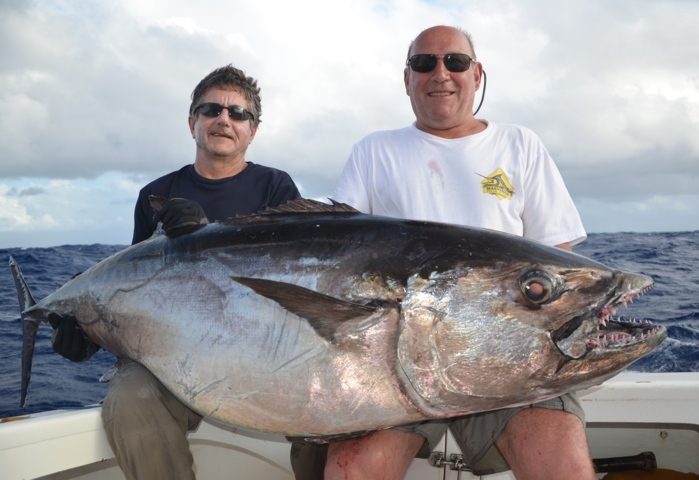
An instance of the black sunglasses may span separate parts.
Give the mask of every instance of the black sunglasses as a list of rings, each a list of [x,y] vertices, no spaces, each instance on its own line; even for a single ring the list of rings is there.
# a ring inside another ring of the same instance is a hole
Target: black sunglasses
[[[408,59],[406,63],[414,72],[425,73],[430,72],[436,68],[439,56],[435,54],[415,54]],[[448,53],[441,56],[447,70],[451,72],[463,72],[468,70],[473,60],[470,56],[462,53]]]
[[[216,103],[202,103],[195,108],[192,112],[193,116],[200,112],[203,116],[215,118],[219,116],[225,108],[228,112],[229,118],[236,121],[254,120],[254,114],[239,105],[232,105],[226,106]]]

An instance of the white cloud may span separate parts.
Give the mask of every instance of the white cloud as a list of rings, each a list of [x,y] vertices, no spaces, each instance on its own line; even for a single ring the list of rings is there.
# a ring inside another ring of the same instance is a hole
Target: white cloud
[[[488,74],[486,100],[480,115],[494,121],[524,124],[539,133],[557,161],[576,200],[588,213],[588,228],[596,232],[608,228],[604,201],[645,206],[667,210],[663,216],[629,214],[631,230],[666,229],[665,217],[680,216],[686,201],[695,209],[699,171],[699,33],[695,25],[699,12],[698,2],[649,0],[554,2],[545,0],[473,2],[465,0],[363,0],[328,2],[318,0],[234,2],[219,0],[193,3],[185,0],[107,0],[99,2],[5,2],[0,8],[0,41],[3,46],[0,82],[0,186],[31,180],[66,195],[60,210],[51,202],[0,194],[2,225],[6,225],[0,244],[11,245],[23,219],[35,228],[35,239],[22,237],[23,243],[50,242],[54,231],[80,242],[80,232],[99,229],[105,213],[114,214],[114,202],[129,204],[124,219],[127,242],[131,227],[130,210],[136,195],[116,189],[93,195],[88,185],[137,177],[141,183],[193,161],[194,148],[186,124],[189,96],[197,81],[215,67],[232,62],[258,79],[262,88],[263,122],[248,159],[288,170],[309,197],[328,196],[353,143],[372,130],[403,127],[414,119],[402,83],[402,70],[408,43],[423,28],[440,23],[463,26],[474,35],[476,51]],[[699,220],[691,215],[671,228],[699,229]],[[60,188],[51,179],[67,180]]]
[[[129,244],[131,237],[135,199],[144,179],[129,178],[120,174],[106,173],[92,180],[79,179],[75,180],[39,178],[13,180],[0,184],[0,248],[12,246],[51,246],[57,244],[55,238],[65,239],[62,243],[88,243]]]

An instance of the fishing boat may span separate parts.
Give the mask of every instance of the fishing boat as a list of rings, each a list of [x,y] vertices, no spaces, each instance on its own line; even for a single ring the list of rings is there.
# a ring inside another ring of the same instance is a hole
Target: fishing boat
[[[591,453],[603,479],[605,471],[622,470],[632,471],[646,470],[644,478],[692,478],[699,473],[699,372],[675,373],[643,373],[626,371],[601,385],[581,392],[581,399],[587,415],[587,430]],[[3,419],[0,425],[0,469],[3,480],[36,479],[120,480],[124,478],[116,463],[102,427],[99,405],[73,410],[59,410]],[[198,479],[255,479],[284,480],[293,479],[289,458],[289,445],[286,440],[217,426],[205,420],[189,437]],[[455,442],[448,434],[430,458],[414,460],[407,475],[406,480],[451,480],[477,478],[500,480],[515,478],[508,472],[478,477],[465,469]],[[687,474],[669,477],[670,471]]]

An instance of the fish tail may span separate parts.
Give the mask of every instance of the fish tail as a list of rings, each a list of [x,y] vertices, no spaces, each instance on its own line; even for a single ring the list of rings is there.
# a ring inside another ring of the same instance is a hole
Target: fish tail
[[[25,313],[30,308],[37,304],[36,303],[17,263],[11,255],[9,261],[9,266],[16,286],[22,321],[23,338],[22,351],[22,365],[21,394],[20,406],[25,407],[32,366],[34,349],[38,327],[40,322]]]

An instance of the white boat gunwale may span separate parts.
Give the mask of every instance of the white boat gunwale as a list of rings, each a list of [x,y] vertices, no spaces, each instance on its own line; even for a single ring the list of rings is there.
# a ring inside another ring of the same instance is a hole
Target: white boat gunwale
[[[581,398],[588,422],[587,427],[592,457],[601,458],[638,454],[648,448],[656,454],[659,467],[699,473],[699,372],[657,373],[624,372],[601,385],[581,392]],[[80,409],[43,412],[0,423],[0,468],[6,480],[46,477],[53,479],[123,478],[117,468],[103,429],[99,405]],[[189,436],[199,478],[229,478],[215,472],[235,471],[243,478],[293,479],[289,461],[289,444],[281,437],[271,440],[261,435],[247,435],[235,430],[223,429],[204,421],[199,429]],[[410,480],[421,478],[456,478],[457,472],[451,472],[429,466],[426,460],[415,460],[406,478]],[[501,474],[486,477],[490,479],[512,478],[510,474]],[[461,479],[469,478],[468,473],[462,473]]]

